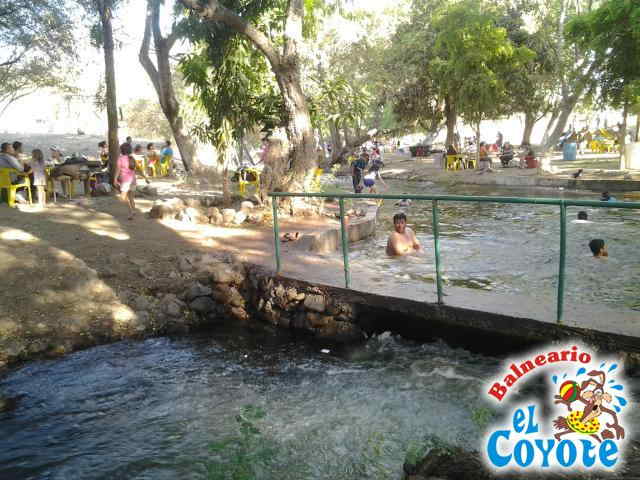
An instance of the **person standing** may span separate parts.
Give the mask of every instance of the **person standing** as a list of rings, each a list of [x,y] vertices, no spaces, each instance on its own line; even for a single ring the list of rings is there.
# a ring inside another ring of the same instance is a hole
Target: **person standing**
[[[133,220],[135,213],[135,199],[136,177],[135,170],[136,166],[131,147],[129,143],[125,143],[120,146],[120,155],[118,159],[114,176],[115,178],[114,184],[120,191],[120,200],[126,203],[129,209],[129,214],[128,219]]]
[[[30,166],[33,173],[33,180],[32,184],[35,188],[36,186],[38,201],[41,207],[44,207],[46,203],[46,196],[45,189],[47,182],[45,167],[45,161],[43,153],[40,149],[34,149],[32,152],[32,160]]]
[[[352,180],[355,193],[359,193],[357,188],[361,185],[363,173],[366,167],[368,159],[368,155],[366,153],[362,153],[351,165],[352,173]]]
[[[501,149],[503,142],[503,135],[499,130],[497,133],[496,141],[496,145],[499,151]]]

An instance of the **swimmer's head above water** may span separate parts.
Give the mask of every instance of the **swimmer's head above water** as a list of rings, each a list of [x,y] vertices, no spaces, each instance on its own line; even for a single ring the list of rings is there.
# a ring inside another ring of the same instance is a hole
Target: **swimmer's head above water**
[[[608,252],[604,240],[600,239],[592,239],[589,243],[589,247],[592,252],[594,257],[608,257]]]
[[[407,219],[406,215],[403,213],[398,213],[394,215],[393,219],[394,227],[395,231],[401,234],[405,232],[406,227]]]

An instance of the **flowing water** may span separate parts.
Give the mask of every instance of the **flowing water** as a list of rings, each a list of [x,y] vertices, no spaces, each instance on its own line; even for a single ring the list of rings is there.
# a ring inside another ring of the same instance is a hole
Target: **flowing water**
[[[557,286],[560,230],[559,207],[540,205],[440,202],[440,218],[441,254],[445,284],[489,291],[523,294],[535,298],[554,298]],[[640,210],[568,207],[566,278],[566,302],[601,303],[622,311],[640,310]],[[364,266],[370,271],[375,271],[379,282],[392,282],[409,286],[418,282],[435,283],[435,264],[433,249],[431,202],[414,202],[408,207],[396,207],[394,201],[387,200],[382,205],[375,239],[359,242],[350,249],[351,264]],[[389,181],[390,188],[384,193],[486,195],[597,200],[599,195],[546,189],[510,189],[468,185],[449,187],[427,183]],[[414,229],[426,253],[424,257],[392,259],[383,254],[388,234],[393,228],[392,215],[400,211],[406,212],[409,226]],[[610,258],[602,260],[593,259],[587,243],[596,237],[605,240]],[[576,223],[575,220],[579,210],[587,211],[590,223]]]
[[[0,392],[19,398],[16,410],[0,415],[0,479],[199,479],[228,477],[207,476],[207,465],[216,473],[232,470],[239,454],[228,444],[218,455],[209,451],[209,445],[237,437],[237,416],[244,404],[261,408],[267,415],[253,424],[263,432],[241,463],[266,447],[272,450],[254,478],[266,479],[399,479],[406,452],[434,439],[479,450],[482,435],[478,420],[486,410],[481,385],[496,373],[500,359],[446,346],[443,342],[419,344],[384,334],[360,346],[323,354],[322,347],[270,332],[252,333],[245,330],[222,329],[207,335],[153,339],[141,342],[121,342],[72,354],[62,359],[32,362],[0,379]],[[640,380],[635,382],[630,400],[640,398]],[[633,413],[626,423],[640,424],[640,415]]]
[[[206,335],[127,342],[98,347],[55,360],[33,362],[0,378],[0,391],[19,398],[16,409],[0,415],[0,479],[198,479],[226,477],[207,476],[207,465],[215,472],[231,471],[235,462],[255,462],[250,455],[268,447],[267,459],[253,479],[399,479],[406,452],[434,438],[473,449],[480,449],[481,430],[477,420],[485,410],[480,386],[499,369],[499,359],[448,347],[445,343],[418,344],[384,334],[360,346],[323,354],[322,347],[272,333],[250,333],[245,330],[222,329]],[[242,458],[228,443],[217,455],[209,451],[209,445],[237,437],[237,416],[244,404],[261,408],[267,415],[253,424],[263,432]],[[640,382],[635,382],[633,398],[638,399]],[[639,425],[640,417],[634,413],[633,423]]]

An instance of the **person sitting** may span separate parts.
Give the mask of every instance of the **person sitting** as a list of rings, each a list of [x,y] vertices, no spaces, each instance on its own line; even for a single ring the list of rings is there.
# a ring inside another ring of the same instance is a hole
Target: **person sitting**
[[[509,142],[505,142],[500,155],[499,158],[502,164],[503,168],[509,167],[509,163],[514,157],[514,151],[512,146]]]
[[[387,255],[392,256],[402,256],[410,253],[414,251],[421,251],[421,247],[412,229],[406,226],[407,218],[404,213],[398,213],[393,216],[394,229],[395,231],[391,233],[388,239],[386,250]]]
[[[102,141],[98,143],[98,148],[97,157],[101,163],[104,169],[108,164],[109,158],[109,153],[106,141]]]
[[[594,258],[608,257],[608,252],[604,240],[600,239],[592,239],[589,243],[589,247],[592,253]]]
[[[488,150],[485,142],[480,142],[479,157],[479,165],[480,169],[478,173],[491,172],[491,162]]]
[[[31,173],[31,171],[28,167],[26,170],[22,163],[15,157],[15,153],[12,144],[5,142],[0,145],[0,168],[7,168],[16,170],[16,172],[11,172],[10,176],[12,184],[16,185],[24,182],[23,178]]]

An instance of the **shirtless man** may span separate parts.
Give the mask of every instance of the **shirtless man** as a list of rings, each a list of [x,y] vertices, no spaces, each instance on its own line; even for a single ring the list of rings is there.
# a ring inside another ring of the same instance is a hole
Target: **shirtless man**
[[[388,241],[386,251],[389,256],[400,256],[405,255],[414,251],[421,251],[421,247],[412,229],[406,226],[406,215],[403,213],[399,213],[393,216],[394,227],[395,231],[390,234]]]

